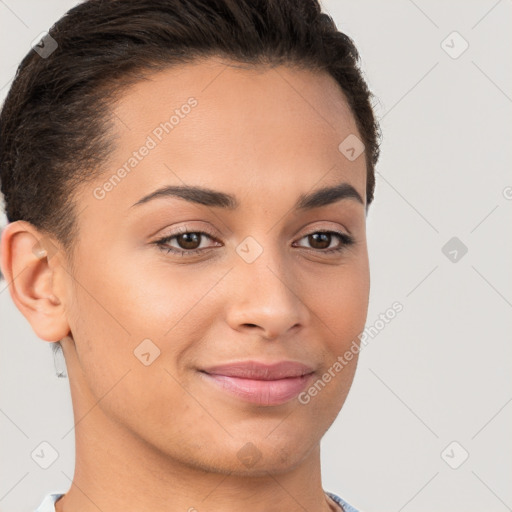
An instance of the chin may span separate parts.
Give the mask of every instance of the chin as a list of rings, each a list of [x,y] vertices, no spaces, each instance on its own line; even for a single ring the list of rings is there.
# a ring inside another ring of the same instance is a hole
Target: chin
[[[242,439],[233,437],[224,438],[224,444],[220,439],[215,442],[196,444],[188,447],[186,451],[177,452],[172,449],[168,451],[168,456],[197,471],[199,469],[206,472],[235,476],[266,476],[270,473],[277,474],[290,472],[304,461],[318,444],[311,440],[312,436],[308,436],[309,444],[302,438],[291,438],[284,433],[276,440],[265,434],[261,438],[246,436]]]
[[[277,439],[265,434],[265,437],[256,437],[252,438],[245,436],[243,441],[234,441],[231,448],[225,447],[233,455],[225,461],[230,465],[229,471],[233,474],[249,476],[265,476],[269,473],[276,474],[289,472],[302,463],[308,456],[316,445],[311,435],[307,436],[309,443],[305,442],[304,436],[295,438],[290,436],[285,431]]]

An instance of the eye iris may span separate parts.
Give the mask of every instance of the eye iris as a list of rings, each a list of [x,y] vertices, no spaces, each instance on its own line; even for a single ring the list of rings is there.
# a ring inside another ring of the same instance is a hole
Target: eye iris
[[[176,239],[178,243],[182,249],[197,249],[200,245],[200,239],[201,235],[198,233],[188,232],[190,233],[185,233],[178,235]],[[197,243],[197,246],[193,245]]]
[[[315,233],[308,236],[308,240],[312,247],[319,249],[324,249],[328,247],[329,247],[331,240],[331,234],[327,233],[323,233],[321,232],[319,233]],[[318,243],[320,240],[320,243],[321,247],[315,246],[315,243]]]

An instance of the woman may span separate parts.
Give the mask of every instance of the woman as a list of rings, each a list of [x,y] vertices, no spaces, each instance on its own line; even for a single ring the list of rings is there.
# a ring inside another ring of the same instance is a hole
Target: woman
[[[378,128],[370,104],[371,95],[359,69],[357,49],[321,10],[317,0],[110,0],[89,0],[70,10],[22,62],[1,113],[1,183],[9,223],[2,234],[2,267],[12,298],[39,338],[62,346],[70,382],[75,424],[76,464],[73,482],[68,492],[47,494],[37,511],[72,512],[137,510],[166,511],[356,511],[337,494],[322,489],[320,469],[320,441],[346,401],[357,363],[357,341],[366,321],[370,283],[365,224],[375,185],[374,169],[378,156]]]

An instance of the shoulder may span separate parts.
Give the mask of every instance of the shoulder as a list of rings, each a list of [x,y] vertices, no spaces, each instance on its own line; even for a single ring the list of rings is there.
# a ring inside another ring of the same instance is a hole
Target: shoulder
[[[327,491],[325,491],[335,502],[342,506],[344,512],[360,512],[360,511],[349,504],[339,496],[331,492]]]
[[[54,492],[46,495],[41,503],[35,511],[36,512],[55,512],[55,503],[60,497],[64,495],[64,493]]]

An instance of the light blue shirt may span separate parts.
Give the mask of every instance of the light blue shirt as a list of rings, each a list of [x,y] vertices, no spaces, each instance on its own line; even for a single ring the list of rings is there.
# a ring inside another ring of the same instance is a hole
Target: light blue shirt
[[[340,497],[333,493],[328,491],[323,491],[325,492],[337,503],[342,506],[344,512],[359,512],[359,510],[358,510],[349,504],[344,500]]]
[[[39,506],[34,512],[55,512],[55,502],[66,493],[48,493],[44,498],[42,502]],[[335,502],[342,506],[344,512],[360,512],[342,499],[342,498],[331,492],[325,491]]]

